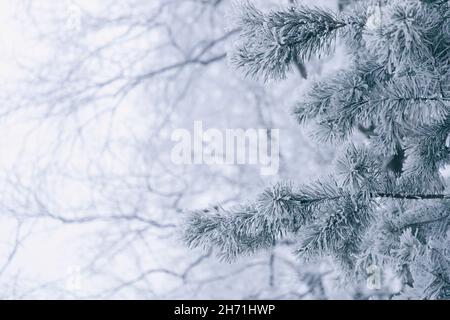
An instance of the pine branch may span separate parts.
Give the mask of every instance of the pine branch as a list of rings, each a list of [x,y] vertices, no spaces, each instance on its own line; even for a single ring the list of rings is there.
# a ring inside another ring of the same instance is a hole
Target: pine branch
[[[297,104],[294,113],[301,124],[314,119],[318,124],[317,139],[327,141],[344,140],[353,132],[354,128],[363,123],[371,122],[377,128],[388,138],[386,142],[392,147],[397,143],[396,138],[405,135],[405,131],[418,124],[423,125],[445,120],[450,110],[450,100],[440,88],[438,81],[409,77],[387,80],[380,74],[378,64],[368,63],[366,64],[359,64],[347,71],[341,71],[325,80],[316,82],[306,94],[303,101]],[[378,74],[378,79],[373,79]]]
[[[350,22],[340,18],[331,11],[317,8],[294,7],[284,10],[263,13],[249,3],[242,8],[243,13],[236,23],[241,31],[240,43],[233,52],[232,60],[237,68],[243,69],[247,76],[256,77],[262,76],[266,80],[273,78],[277,79],[285,77],[286,73],[296,61],[306,61],[313,55],[327,54],[331,49],[340,29],[347,27]]]
[[[294,192],[291,186],[284,184],[277,184],[261,193],[253,203],[235,206],[228,210],[219,207],[211,209],[192,212],[188,217],[184,231],[184,241],[191,247],[217,248],[219,256],[225,260],[231,260],[239,255],[251,253],[261,248],[269,248],[278,240],[290,233],[294,233],[309,220],[313,217],[314,210],[342,197],[342,191],[332,182],[320,182],[304,187],[300,192]]]
[[[418,194],[374,192],[362,198],[358,194],[353,194],[340,188],[334,181],[320,182],[294,192],[290,186],[278,184],[264,191],[253,203],[237,206],[227,210],[218,207],[194,212],[189,215],[183,237],[185,242],[191,247],[202,247],[206,249],[217,248],[219,257],[225,260],[230,261],[241,255],[252,253],[260,249],[272,247],[276,241],[291,233],[297,233],[300,228],[312,223],[312,227],[308,227],[301,248],[298,252],[311,254],[328,249],[339,250],[350,238],[359,239],[362,231],[368,224],[370,220],[370,199],[383,198],[409,200],[450,200],[450,195],[442,194]]]

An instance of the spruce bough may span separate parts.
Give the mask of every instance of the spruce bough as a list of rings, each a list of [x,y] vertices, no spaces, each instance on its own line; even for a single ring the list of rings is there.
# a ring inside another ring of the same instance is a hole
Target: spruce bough
[[[297,239],[296,254],[303,258],[332,257],[341,270],[357,283],[366,280],[366,267],[375,264],[386,270],[392,270],[403,285],[396,294],[415,298],[450,299],[450,195],[439,170],[449,163],[450,104],[449,75],[450,52],[450,3],[443,0],[360,1],[339,14],[319,8],[294,7],[272,12],[262,12],[249,3],[243,5],[239,19],[240,38],[232,54],[232,63],[250,77],[267,79],[284,79],[295,61],[306,61],[313,56],[321,56],[332,53],[337,42],[344,44],[351,61],[345,68],[314,83],[295,108],[294,113],[300,124],[311,124],[313,135],[318,141],[340,143],[345,146],[335,162],[333,174],[313,184],[301,186],[279,183],[265,190],[253,201],[227,209],[219,207],[190,213],[186,222],[183,239],[192,247],[213,248],[221,258],[227,260],[273,246],[284,237]],[[357,145],[353,141],[355,129],[371,127],[366,143]],[[390,170],[385,159],[396,158],[398,163],[396,171]]]

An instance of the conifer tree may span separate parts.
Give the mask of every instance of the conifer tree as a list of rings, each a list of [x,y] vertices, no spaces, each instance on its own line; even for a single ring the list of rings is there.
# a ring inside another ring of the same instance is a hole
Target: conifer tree
[[[232,208],[214,208],[190,213],[184,232],[184,239],[189,246],[211,248],[223,259],[228,260],[271,247],[283,237],[297,239],[296,253],[300,258],[331,257],[349,282],[364,283],[368,276],[367,268],[374,264],[384,271],[392,270],[402,284],[397,293],[400,297],[435,299],[450,299],[450,195],[440,171],[449,161],[450,105],[450,22],[450,3],[445,0],[415,0],[365,1],[361,0],[339,13],[315,7],[296,6],[264,13],[249,3],[243,5],[239,16],[240,38],[232,54],[232,62],[248,76],[268,80],[285,78],[295,60],[306,61],[313,56],[322,56],[332,53],[337,42],[345,46],[350,62],[345,68],[314,83],[294,108],[294,115],[301,125],[308,124],[318,142],[332,142],[342,144],[342,151],[336,159],[333,173],[311,184],[278,183],[266,189],[252,201]],[[354,143],[354,133],[357,128],[369,131],[365,144]]]

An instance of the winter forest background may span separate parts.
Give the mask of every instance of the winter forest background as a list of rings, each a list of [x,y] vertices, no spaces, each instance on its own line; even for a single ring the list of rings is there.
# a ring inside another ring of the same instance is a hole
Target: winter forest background
[[[0,0],[0,97],[0,299],[220,299],[295,299],[450,298],[450,266],[448,248],[448,203],[445,199],[433,206],[421,203],[414,208],[414,215],[444,212],[428,221],[425,232],[419,222],[403,223],[388,240],[370,238],[358,261],[359,275],[341,270],[333,256],[324,254],[312,259],[300,258],[292,253],[299,248],[295,238],[277,239],[270,248],[239,257],[230,263],[218,258],[213,248],[189,248],[182,236],[189,212],[211,207],[230,208],[253,198],[279,181],[289,181],[297,185],[308,185],[327,174],[336,174],[335,162],[346,148],[335,141],[319,142],[310,133],[308,126],[300,126],[292,111],[302,97],[318,81],[331,78],[352,64],[345,39],[337,38],[328,54],[295,62],[283,81],[264,81],[264,77],[249,77],[234,67],[229,56],[242,30],[233,24],[242,7],[229,0],[194,0],[60,1]],[[280,167],[277,176],[262,176],[258,166],[177,165],[171,161],[172,133],[177,127],[192,130],[195,120],[210,128],[280,128]],[[324,0],[252,0],[251,4],[263,12],[312,5],[338,13],[358,1]],[[446,22],[449,16],[448,1],[416,1],[421,6],[431,6],[426,13],[412,10],[407,17],[413,20],[441,12]],[[351,139],[357,145],[370,145],[371,136],[376,134],[370,123],[358,123]],[[411,209],[401,198],[382,206],[382,212],[410,215]],[[441,91],[448,94],[448,31],[448,22],[444,42],[447,63],[438,67],[443,73]],[[444,186],[448,174],[441,154],[436,169]],[[392,94],[404,92],[426,98],[404,84],[402,88],[390,87]],[[355,148],[354,157],[363,157],[362,166],[375,159],[370,152],[361,154]],[[395,169],[395,152],[382,161],[384,168]],[[449,95],[431,98],[443,103],[447,116]],[[418,183],[412,194],[423,194]],[[424,235],[431,231],[438,237],[430,239]],[[387,251],[384,256],[379,248],[384,245]],[[371,1],[381,6],[387,1]],[[399,8],[408,1],[399,0]],[[349,79],[338,79],[339,84]]]

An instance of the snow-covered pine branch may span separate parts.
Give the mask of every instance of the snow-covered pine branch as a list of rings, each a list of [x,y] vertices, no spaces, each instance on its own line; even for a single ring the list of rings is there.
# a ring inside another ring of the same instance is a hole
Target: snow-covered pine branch
[[[243,6],[238,24],[241,29],[239,42],[232,56],[233,63],[246,74],[266,80],[285,78],[295,57],[302,60],[331,53],[335,42],[340,40],[348,48],[349,66],[314,82],[293,111],[301,125],[315,123],[315,137],[320,141],[335,141],[350,145],[338,156],[332,178],[296,188],[280,183],[266,190],[255,201],[226,210],[221,208],[194,212],[188,218],[184,238],[189,245],[215,248],[220,256],[229,260],[273,245],[285,235],[298,239],[297,252],[301,257],[330,256],[347,271],[354,275],[367,276],[364,266],[377,264],[386,270],[394,270],[402,284],[398,293],[427,298],[450,298],[450,254],[448,249],[450,225],[450,196],[445,180],[439,171],[450,163],[450,3],[442,0],[403,0],[381,1],[361,0],[339,13],[303,6],[265,13],[248,4]],[[368,125],[372,128],[363,147],[354,147],[352,139],[354,130]]]
[[[249,2],[242,6],[240,17],[237,20],[237,27],[241,28],[240,40],[232,55],[232,60],[236,66],[244,71],[246,75],[254,77],[262,76],[266,80],[273,78],[277,79],[285,77],[286,73],[291,67],[292,63],[295,59],[306,60],[313,55],[321,56],[330,52],[336,39],[339,34],[346,34],[343,29],[361,27],[361,21],[351,15],[345,16],[339,16],[331,11],[318,8],[294,7],[284,10],[263,13]]]

